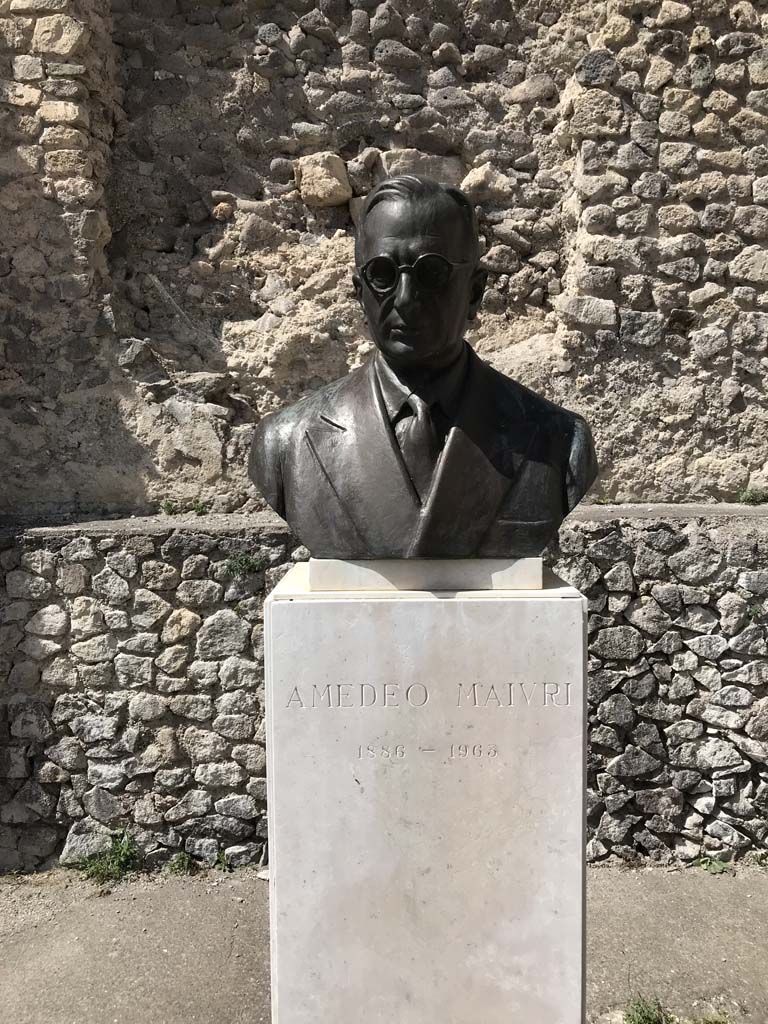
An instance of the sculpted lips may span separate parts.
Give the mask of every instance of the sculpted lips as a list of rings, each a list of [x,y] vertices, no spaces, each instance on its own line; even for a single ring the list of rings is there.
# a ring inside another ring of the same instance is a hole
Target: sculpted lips
[[[389,334],[394,340],[407,339],[417,337],[420,333],[420,328],[416,325],[400,322],[385,325]]]

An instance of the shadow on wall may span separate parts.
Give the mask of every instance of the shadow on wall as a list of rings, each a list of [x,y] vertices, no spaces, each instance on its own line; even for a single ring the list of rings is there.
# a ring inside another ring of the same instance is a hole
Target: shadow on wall
[[[597,500],[721,500],[760,485],[766,459],[761,361],[768,339],[768,320],[758,293],[767,237],[762,92],[766,63],[758,16],[742,6],[648,4],[639,15],[566,4],[534,10],[495,0],[380,3],[365,8],[337,0],[199,5],[188,0],[115,0],[111,5],[118,78],[103,63],[112,46],[96,31],[77,65],[45,72],[63,107],[84,105],[91,119],[75,129],[89,149],[82,160],[70,135],[52,160],[35,119],[18,116],[17,135],[40,145],[33,169],[18,178],[31,190],[11,217],[15,284],[3,277],[8,340],[6,460],[12,472],[3,507],[11,513],[96,515],[119,510],[150,512],[162,506],[226,512],[261,507],[244,471],[253,424],[261,415],[347,372],[368,350],[349,280],[353,219],[370,185],[381,175],[415,170],[462,186],[477,204],[492,279],[474,341],[482,356],[553,400],[587,415],[595,431],[603,473]],[[104,229],[84,219],[105,206],[113,237],[108,250],[110,279],[103,278]],[[69,188],[69,181],[103,182],[108,157],[113,165],[106,198]],[[52,183],[52,197],[33,195],[37,180]],[[64,222],[70,240],[51,240]]]
[[[254,419],[349,371],[370,350],[351,287],[353,216],[376,178],[414,170],[459,185],[471,167],[492,160],[505,172],[481,173],[466,185],[497,221],[531,187],[519,225],[506,231],[525,252],[496,245],[494,277],[505,292],[493,291],[488,308],[503,317],[509,303],[519,310],[526,295],[542,319],[548,284],[556,277],[551,256],[538,266],[529,261],[557,235],[556,213],[538,218],[535,239],[533,209],[555,206],[557,184],[533,185],[537,164],[532,131],[522,130],[526,112],[508,117],[498,95],[484,96],[489,82],[502,91],[521,84],[527,65],[513,58],[524,34],[507,1],[474,3],[465,11],[454,3],[431,3],[428,16],[415,2],[356,9],[346,3],[257,5],[237,3],[205,9],[182,3],[113,5],[126,117],[118,127],[109,203],[114,236],[110,251],[119,335],[147,343],[131,347],[129,370],[154,407],[135,413],[141,437],[153,450],[161,476],[183,508],[201,502],[215,511],[248,510],[257,503],[243,471]],[[536,124],[554,119],[558,87],[543,75],[520,98],[530,108],[536,101]],[[568,61],[554,73],[565,84]],[[306,166],[302,181],[297,182],[297,163]]]
[[[462,186],[476,203],[492,278],[475,338],[478,351],[505,372],[590,419],[603,471],[597,500],[734,500],[746,488],[763,486],[765,401],[760,360],[768,334],[758,288],[764,260],[766,173],[761,85],[765,76],[760,17],[750,5],[623,3],[610,16],[602,5],[554,4],[535,10],[498,0],[350,5],[343,1],[200,5],[123,0],[114,6],[127,118],[120,125],[109,208],[116,236],[111,249],[121,335],[145,338],[175,385],[166,393],[182,403],[133,414],[143,443],[152,448],[160,476],[151,493],[167,488],[188,508],[197,498],[220,510],[252,508],[253,494],[244,474],[250,420],[345,372],[367,351],[348,281],[352,225],[361,198],[380,175],[416,170]],[[206,432],[177,442],[196,388]]]

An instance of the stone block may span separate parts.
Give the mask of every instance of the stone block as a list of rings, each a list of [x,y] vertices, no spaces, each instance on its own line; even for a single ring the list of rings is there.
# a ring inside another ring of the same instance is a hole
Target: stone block
[[[39,113],[42,121],[47,123],[68,125],[78,127],[88,127],[90,122],[89,112],[84,105],[66,101],[45,100],[40,104]]]
[[[12,13],[25,14],[46,14],[56,12],[66,12],[72,5],[70,0],[10,0],[10,10]]]
[[[60,57],[69,58],[83,49],[90,35],[89,29],[82,23],[67,15],[61,14],[41,17],[36,21],[32,41],[32,49],[38,53],[53,54]]]
[[[436,155],[411,148],[386,150],[381,153],[381,163],[385,176],[396,176],[406,174],[421,175],[432,178],[444,184],[459,186],[465,175],[464,163],[457,157]]]
[[[353,193],[344,163],[337,154],[330,152],[321,152],[300,158],[295,165],[296,178],[302,199],[308,206],[329,207],[342,205],[352,198]]]
[[[0,102],[14,106],[26,108],[35,108],[42,98],[42,90],[30,85],[24,84],[20,81],[11,81],[1,80],[0,85]]]
[[[273,995],[281,1024],[352,1023],[360,1020],[360,1006],[375,1006],[378,1017],[416,1024],[429,1019],[507,1024],[512,1019],[573,1024],[581,1020],[583,936],[583,722],[584,604],[577,592],[567,587],[531,592],[385,593],[312,594],[301,585],[302,575],[293,568],[267,601]],[[332,887],[317,883],[317,858],[338,868]],[[428,966],[424,951],[440,948],[435,967]],[[542,985],[541,956],[547,956],[547,981]]]

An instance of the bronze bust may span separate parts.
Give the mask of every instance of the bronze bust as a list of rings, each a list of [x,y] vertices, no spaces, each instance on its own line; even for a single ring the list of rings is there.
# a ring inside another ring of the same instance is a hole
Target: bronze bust
[[[474,209],[462,191],[411,175],[384,180],[369,193],[357,238],[354,283],[376,351],[363,366],[287,408],[263,418],[256,428],[249,472],[271,507],[283,518],[314,557],[343,559],[513,557],[538,555],[594,481],[597,469],[592,438],[586,421],[497,372],[478,357],[464,340],[467,323],[476,317],[485,287]]]

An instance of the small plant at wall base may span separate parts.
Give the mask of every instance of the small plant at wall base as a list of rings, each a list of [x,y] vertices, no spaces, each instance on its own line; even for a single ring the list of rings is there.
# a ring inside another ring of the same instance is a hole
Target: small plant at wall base
[[[242,577],[256,574],[266,568],[269,560],[263,555],[253,555],[245,553],[240,553],[229,558],[227,562],[227,570],[232,577]]]
[[[768,488],[747,488],[739,493],[738,498],[739,503],[750,505],[758,505],[768,503]]]
[[[163,513],[167,515],[175,515],[178,511],[178,507],[172,499],[165,499],[160,502],[160,508]]]
[[[199,865],[191,855],[185,851],[181,851],[172,857],[169,862],[168,867],[169,872],[175,875],[184,876],[190,876],[197,873]]]
[[[658,999],[649,1000],[639,994],[630,999],[624,1012],[624,1024],[674,1024],[675,1018],[664,1010]]]
[[[692,866],[699,867],[711,874],[716,875],[723,874],[730,870],[730,866],[725,862],[716,857],[704,856],[697,859],[691,862]]]
[[[193,505],[193,510],[196,515],[201,516],[207,514],[210,510],[210,504],[198,498],[195,501]]]
[[[94,854],[83,859],[78,866],[84,873],[86,877],[100,884],[112,881],[119,881],[129,873],[140,869],[142,865],[142,858],[141,853],[134,840],[124,832],[113,838],[109,849],[100,853]]]

